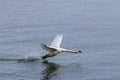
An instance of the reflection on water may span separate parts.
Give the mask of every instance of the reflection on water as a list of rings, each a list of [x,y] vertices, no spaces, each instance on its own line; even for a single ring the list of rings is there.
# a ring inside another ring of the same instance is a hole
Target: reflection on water
[[[43,73],[43,78],[40,80],[49,80],[53,75],[54,77],[56,70],[57,72],[60,67],[60,65],[52,62],[49,62],[45,60],[46,61],[41,62],[46,65],[46,68],[43,70],[42,75]]]

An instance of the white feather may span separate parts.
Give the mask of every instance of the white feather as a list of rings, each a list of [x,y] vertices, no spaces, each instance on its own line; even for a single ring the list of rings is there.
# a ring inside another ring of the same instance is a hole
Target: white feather
[[[56,36],[50,46],[50,47],[54,48],[59,49],[62,41],[63,36],[64,35],[60,34]]]

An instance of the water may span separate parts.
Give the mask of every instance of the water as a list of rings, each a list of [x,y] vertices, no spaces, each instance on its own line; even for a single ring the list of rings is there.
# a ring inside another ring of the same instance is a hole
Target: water
[[[0,0],[0,80],[119,80],[120,78],[120,62],[119,64],[120,58],[120,36],[119,38],[120,30],[120,1],[118,0],[61,0],[35,0],[37,1],[29,0]],[[43,55],[47,52],[40,48],[40,44],[45,43],[50,44],[55,35],[60,33],[64,35],[63,41],[61,46],[65,48],[72,49],[81,49],[83,52],[83,54],[79,54],[63,53],[54,57],[55,58],[50,58],[45,61],[40,59],[39,56]],[[29,60],[29,58],[38,59],[36,60],[29,61]],[[24,60],[20,61],[17,59],[28,59],[28,60]]]

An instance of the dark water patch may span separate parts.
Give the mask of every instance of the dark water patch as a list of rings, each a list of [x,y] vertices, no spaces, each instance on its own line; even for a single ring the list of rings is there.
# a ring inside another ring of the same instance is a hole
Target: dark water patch
[[[82,68],[83,69],[81,64],[75,63],[70,63],[70,64],[63,66],[58,70],[55,76],[53,76],[51,80],[73,80],[80,79],[81,75],[82,77],[83,72]]]
[[[61,65],[51,62],[49,62],[45,60],[46,61],[41,62],[47,67],[42,71],[43,78],[40,80],[49,80],[54,76],[55,76],[57,71],[58,71],[61,66]]]

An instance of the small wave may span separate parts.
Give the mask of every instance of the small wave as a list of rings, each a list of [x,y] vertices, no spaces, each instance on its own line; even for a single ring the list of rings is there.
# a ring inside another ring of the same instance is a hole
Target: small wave
[[[17,61],[17,59],[13,59],[5,58],[0,58],[0,61]]]

